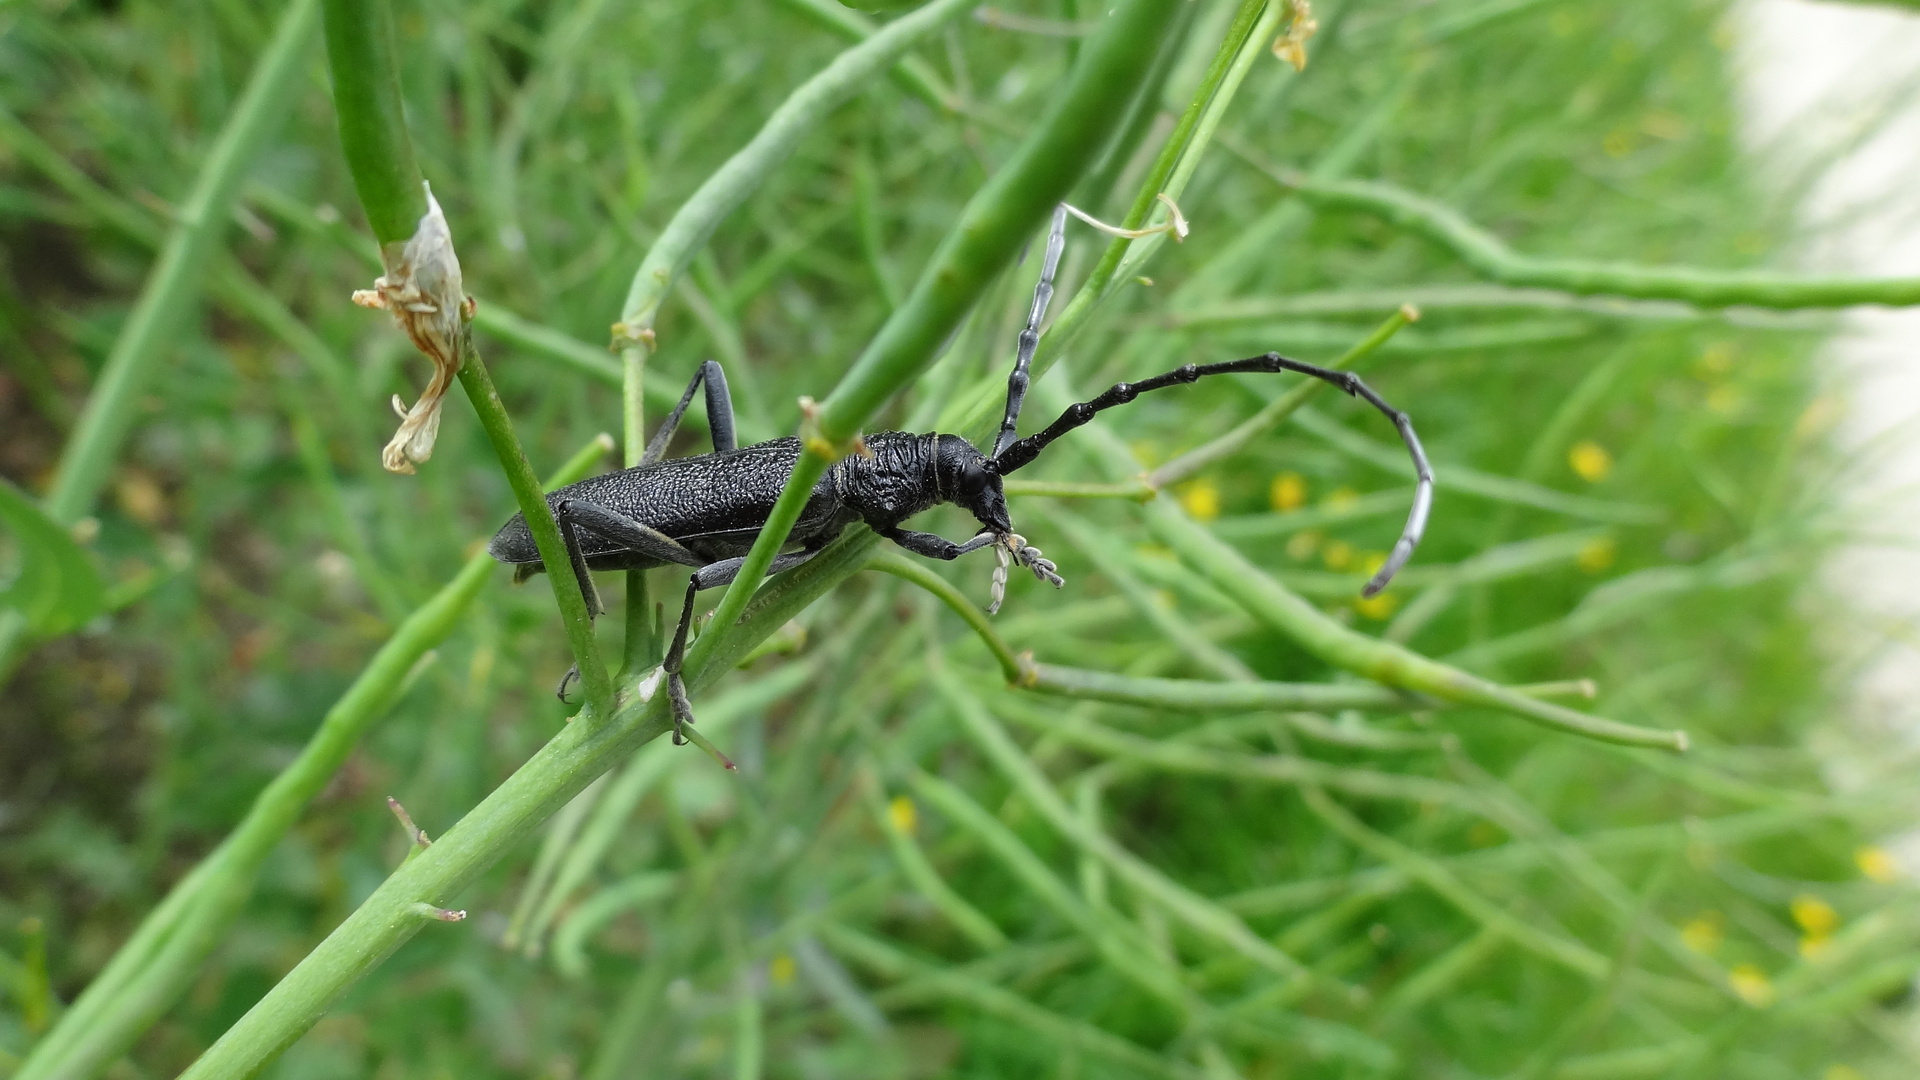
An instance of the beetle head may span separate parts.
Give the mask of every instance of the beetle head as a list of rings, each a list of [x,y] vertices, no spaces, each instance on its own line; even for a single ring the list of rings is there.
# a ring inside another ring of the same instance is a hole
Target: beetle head
[[[944,500],[951,502],[972,514],[988,530],[999,536],[1011,535],[1012,529],[999,475],[993,471],[987,458],[965,439],[954,435],[940,435],[938,447],[939,490]]]

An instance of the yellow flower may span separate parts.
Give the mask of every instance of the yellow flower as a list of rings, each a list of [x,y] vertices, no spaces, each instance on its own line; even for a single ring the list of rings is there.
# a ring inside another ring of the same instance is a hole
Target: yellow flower
[[[897,832],[903,835],[910,835],[914,832],[917,822],[917,809],[913,801],[907,795],[897,795],[888,804],[887,812],[890,825]]]
[[[1617,554],[1617,542],[1612,536],[1599,536],[1582,545],[1576,555],[1576,563],[1582,571],[1591,574],[1596,574],[1604,571],[1613,565]]]
[[[1801,938],[1798,944],[1798,952],[1803,958],[1811,960],[1817,958],[1831,943],[1831,937],[1809,934]]]
[[[1349,487],[1342,486],[1329,493],[1325,501],[1327,508],[1333,511],[1340,512],[1347,510],[1357,502],[1359,497],[1357,493]]]
[[[1729,984],[1736,994],[1749,1005],[1760,1009],[1771,1003],[1774,997],[1774,990],[1768,976],[1754,964],[1739,964],[1729,972]]]
[[[1891,854],[1884,849],[1877,846],[1868,846],[1860,849],[1856,854],[1856,863],[1864,875],[1875,882],[1890,883],[1901,877],[1901,868]]]
[[[1398,598],[1390,594],[1382,594],[1355,600],[1353,607],[1358,613],[1367,618],[1375,620],[1386,620],[1399,606]]]
[[[1312,530],[1307,530],[1294,534],[1288,541],[1286,547],[1287,555],[1297,561],[1303,561],[1311,557],[1318,548],[1322,538],[1319,532]]]
[[[1322,554],[1323,561],[1329,569],[1337,571],[1344,570],[1352,564],[1354,555],[1354,550],[1351,544],[1344,541],[1335,540],[1327,544]]]
[[[1601,445],[1591,440],[1584,440],[1574,445],[1569,452],[1568,461],[1575,473],[1589,482],[1599,482],[1609,474],[1613,464],[1611,456]]]
[[[777,987],[785,986],[793,982],[796,972],[795,962],[789,954],[782,952],[774,956],[770,961],[768,967],[769,978],[773,985]]]
[[[1703,955],[1713,955],[1722,943],[1724,919],[1720,912],[1708,910],[1701,913],[1687,923],[1681,930],[1681,936],[1685,945],[1692,950]]]
[[[1803,894],[1790,901],[1790,912],[1794,922],[1810,937],[1827,937],[1837,929],[1841,920],[1834,908],[1822,899],[1810,894]]]
[[[1273,510],[1283,513],[1295,511],[1305,504],[1307,496],[1307,486],[1303,477],[1293,472],[1283,472],[1274,477],[1269,490],[1270,504]]]
[[[1201,521],[1212,521],[1220,515],[1221,501],[1219,490],[1208,480],[1199,480],[1188,486],[1181,496],[1181,504],[1190,515]]]

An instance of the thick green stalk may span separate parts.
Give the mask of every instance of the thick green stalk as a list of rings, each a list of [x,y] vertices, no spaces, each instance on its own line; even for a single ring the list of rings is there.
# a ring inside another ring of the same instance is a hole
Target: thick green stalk
[[[937,0],[883,28],[839,56],[790,95],[749,143],[712,174],[667,223],[632,279],[616,332],[624,351],[629,372],[653,349],[652,329],[660,307],[697,252],[725,217],[738,207],[828,114],[867,85],[875,75],[888,69],[913,44],[967,9],[964,0]],[[645,445],[642,432],[628,430],[628,443]],[[629,400],[636,392],[629,378]]]
[[[862,426],[883,403],[929,364],[989,283],[1090,164],[1119,120],[1107,106],[1133,92],[1149,68],[1152,54],[1178,7],[1166,0],[1134,0],[1115,9],[1096,38],[1087,44],[1067,83],[1012,159],[977,192],[940,246],[903,306],[896,310],[827,400],[803,422],[804,451],[740,572],[716,609],[714,625],[723,630],[697,642],[692,653],[703,656],[740,614],[788,536],[814,486],[834,458],[849,450]]]
[[[430,599],[405,619],[325,716],[301,752],[258,796],[238,826],[147,918],[59,1022],[35,1047],[14,1080],[92,1077],[123,1052],[184,992],[251,892],[258,869],[314,796],[328,783],[373,723],[384,715],[420,658],[454,630],[496,563],[481,551]],[[604,434],[580,451],[549,479],[549,487],[558,487],[584,476],[612,447]]]
[[[324,0],[325,33],[341,142],[363,210],[383,252],[391,245],[404,244],[428,210],[421,175],[406,126],[398,72],[399,68],[391,11],[387,0]]]
[[[310,1027],[339,996],[426,923],[416,911],[419,903],[442,906],[599,775],[669,727],[664,693],[644,702],[630,697],[604,725],[571,724],[435,843],[406,862],[183,1075],[197,1079],[254,1075]],[[753,599],[731,639],[706,662],[689,661],[685,673],[691,691],[704,690],[792,617],[865,565],[877,535],[857,527],[805,565],[795,569]]]
[[[1371,213],[1430,240],[1454,254],[1476,272],[1502,285],[1556,289],[1577,295],[1609,295],[1633,298],[1677,300],[1707,309],[1739,305],[1778,309],[1826,308],[1865,304],[1920,305],[1920,277],[1874,279],[1713,270],[1680,266],[1663,267],[1573,259],[1543,259],[1518,254],[1497,237],[1446,205],[1386,183],[1361,181],[1322,181],[1291,172],[1276,174],[1276,179],[1315,206]]]

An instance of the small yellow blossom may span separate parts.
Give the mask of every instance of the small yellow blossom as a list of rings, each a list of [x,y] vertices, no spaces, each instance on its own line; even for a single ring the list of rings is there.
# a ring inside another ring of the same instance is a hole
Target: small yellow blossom
[[[1274,477],[1269,490],[1270,504],[1273,510],[1283,513],[1295,511],[1305,504],[1307,495],[1307,488],[1304,478],[1293,472],[1283,472]]]
[[[1358,494],[1350,487],[1342,486],[1329,493],[1325,501],[1326,508],[1335,512],[1343,512],[1351,508],[1359,499]]]
[[[1736,994],[1749,1005],[1759,1008],[1769,1005],[1774,999],[1774,989],[1766,973],[1754,964],[1739,964],[1729,972],[1729,984]]]
[[[1702,377],[1723,376],[1732,371],[1735,355],[1733,344],[1726,342],[1717,342],[1705,348],[1698,362],[1698,367]]]
[[[1804,894],[1794,897],[1790,903],[1791,917],[1804,933],[1813,937],[1825,937],[1831,935],[1839,926],[1840,918],[1835,909],[1824,900],[1811,894]]]
[[[1590,574],[1598,574],[1611,567],[1617,557],[1617,542],[1612,536],[1599,536],[1583,544],[1576,554],[1576,563],[1581,570]]]
[[[796,965],[794,959],[788,954],[783,952],[775,955],[770,961],[768,967],[768,975],[772,984],[777,987],[783,987],[792,983],[796,974]]]
[[[1361,572],[1369,576],[1376,574],[1386,563],[1387,553],[1375,551],[1361,552],[1358,556]]]
[[[1181,496],[1181,504],[1190,515],[1201,521],[1210,521],[1219,517],[1221,509],[1221,498],[1217,487],[1208,480],[1199,480],[1188,486]]]
[[[894,830],[903,835],[910,835],[914,832],[917,822],[917,809],[912,799],[905,795],[898,795],[891,800],[887,809],[889,823]]]
[[[1713,955],[1718,949],[1723,939],[1724,918],[1720,912],[1709,910],[1701,913],[1687,923],[1681,930],[1682,941],[1690,949],[1703,955]]]
[[[1320,533],[1314,530],[1306,530],[1295,534],[1288,541],[1286,547],[1287,555],[1297,561],[1303,561],[1311,557],[1319,547],[1322,537]]]
[[[1359,598],[1353,605],[1356,611],[1364,617],[1375,620],[1384,620],[1391,616],[1399,605],[1398,597],[1384,593],[1371,597]]]
[[[1860,849],[1856,854],[1856,863],[1864,875],[1875,882],[1886,883],[1893,882],[1901,876],[1900,867],[1891,854],[1884,849],[1877,846],[1869,846]]]
[[[1352,565],[1354,557],[1354,550],[1351,544],[1344,541],[1336,540],[1327,544],[1322,553],[1323,562],[1329,570],[1342,571]]]
[[[1798,944],[1799,955],[1804,959],[1813,960],[1823,953],[1831,943],[1831,938],[1826,936],[1806,935],[1801,938]]]
[[[1610,473],[1613,463],[1611,456],[1605,448],[1591,440],[1585,440],[1573,445],[1568,454],[1569,464],[1575,473],[1589,482],[1600,482]]]

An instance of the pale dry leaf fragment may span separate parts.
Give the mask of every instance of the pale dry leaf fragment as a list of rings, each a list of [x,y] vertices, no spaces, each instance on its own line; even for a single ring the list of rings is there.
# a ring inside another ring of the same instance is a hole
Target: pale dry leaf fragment
[[[354,291],[352,298],[357,305],[388,310],[419,351],[436,366],[425,392],[409,409],[396,394],[393,402],[403,421],[382,453],[382,465],[392,473],[415,473],[414,464],[430,459],[439,426],[442,401],[460,367],[462,343],[474,310],[473,300],[464,294],[461,271],[446,219],[429,186],[423,183],[429,209],[404,245],[387,245],[382,254],[386,272],[375,280],[373,289]]]
[[[1286,62],[1297,71],[1302,71],[1308,62],[1306,43],[1319,29],[1318,23],[1313,17],[1309,0],[1288,0],[1288,20],[1285,28],[1273,43],[1272,50],[1275,56]]]

